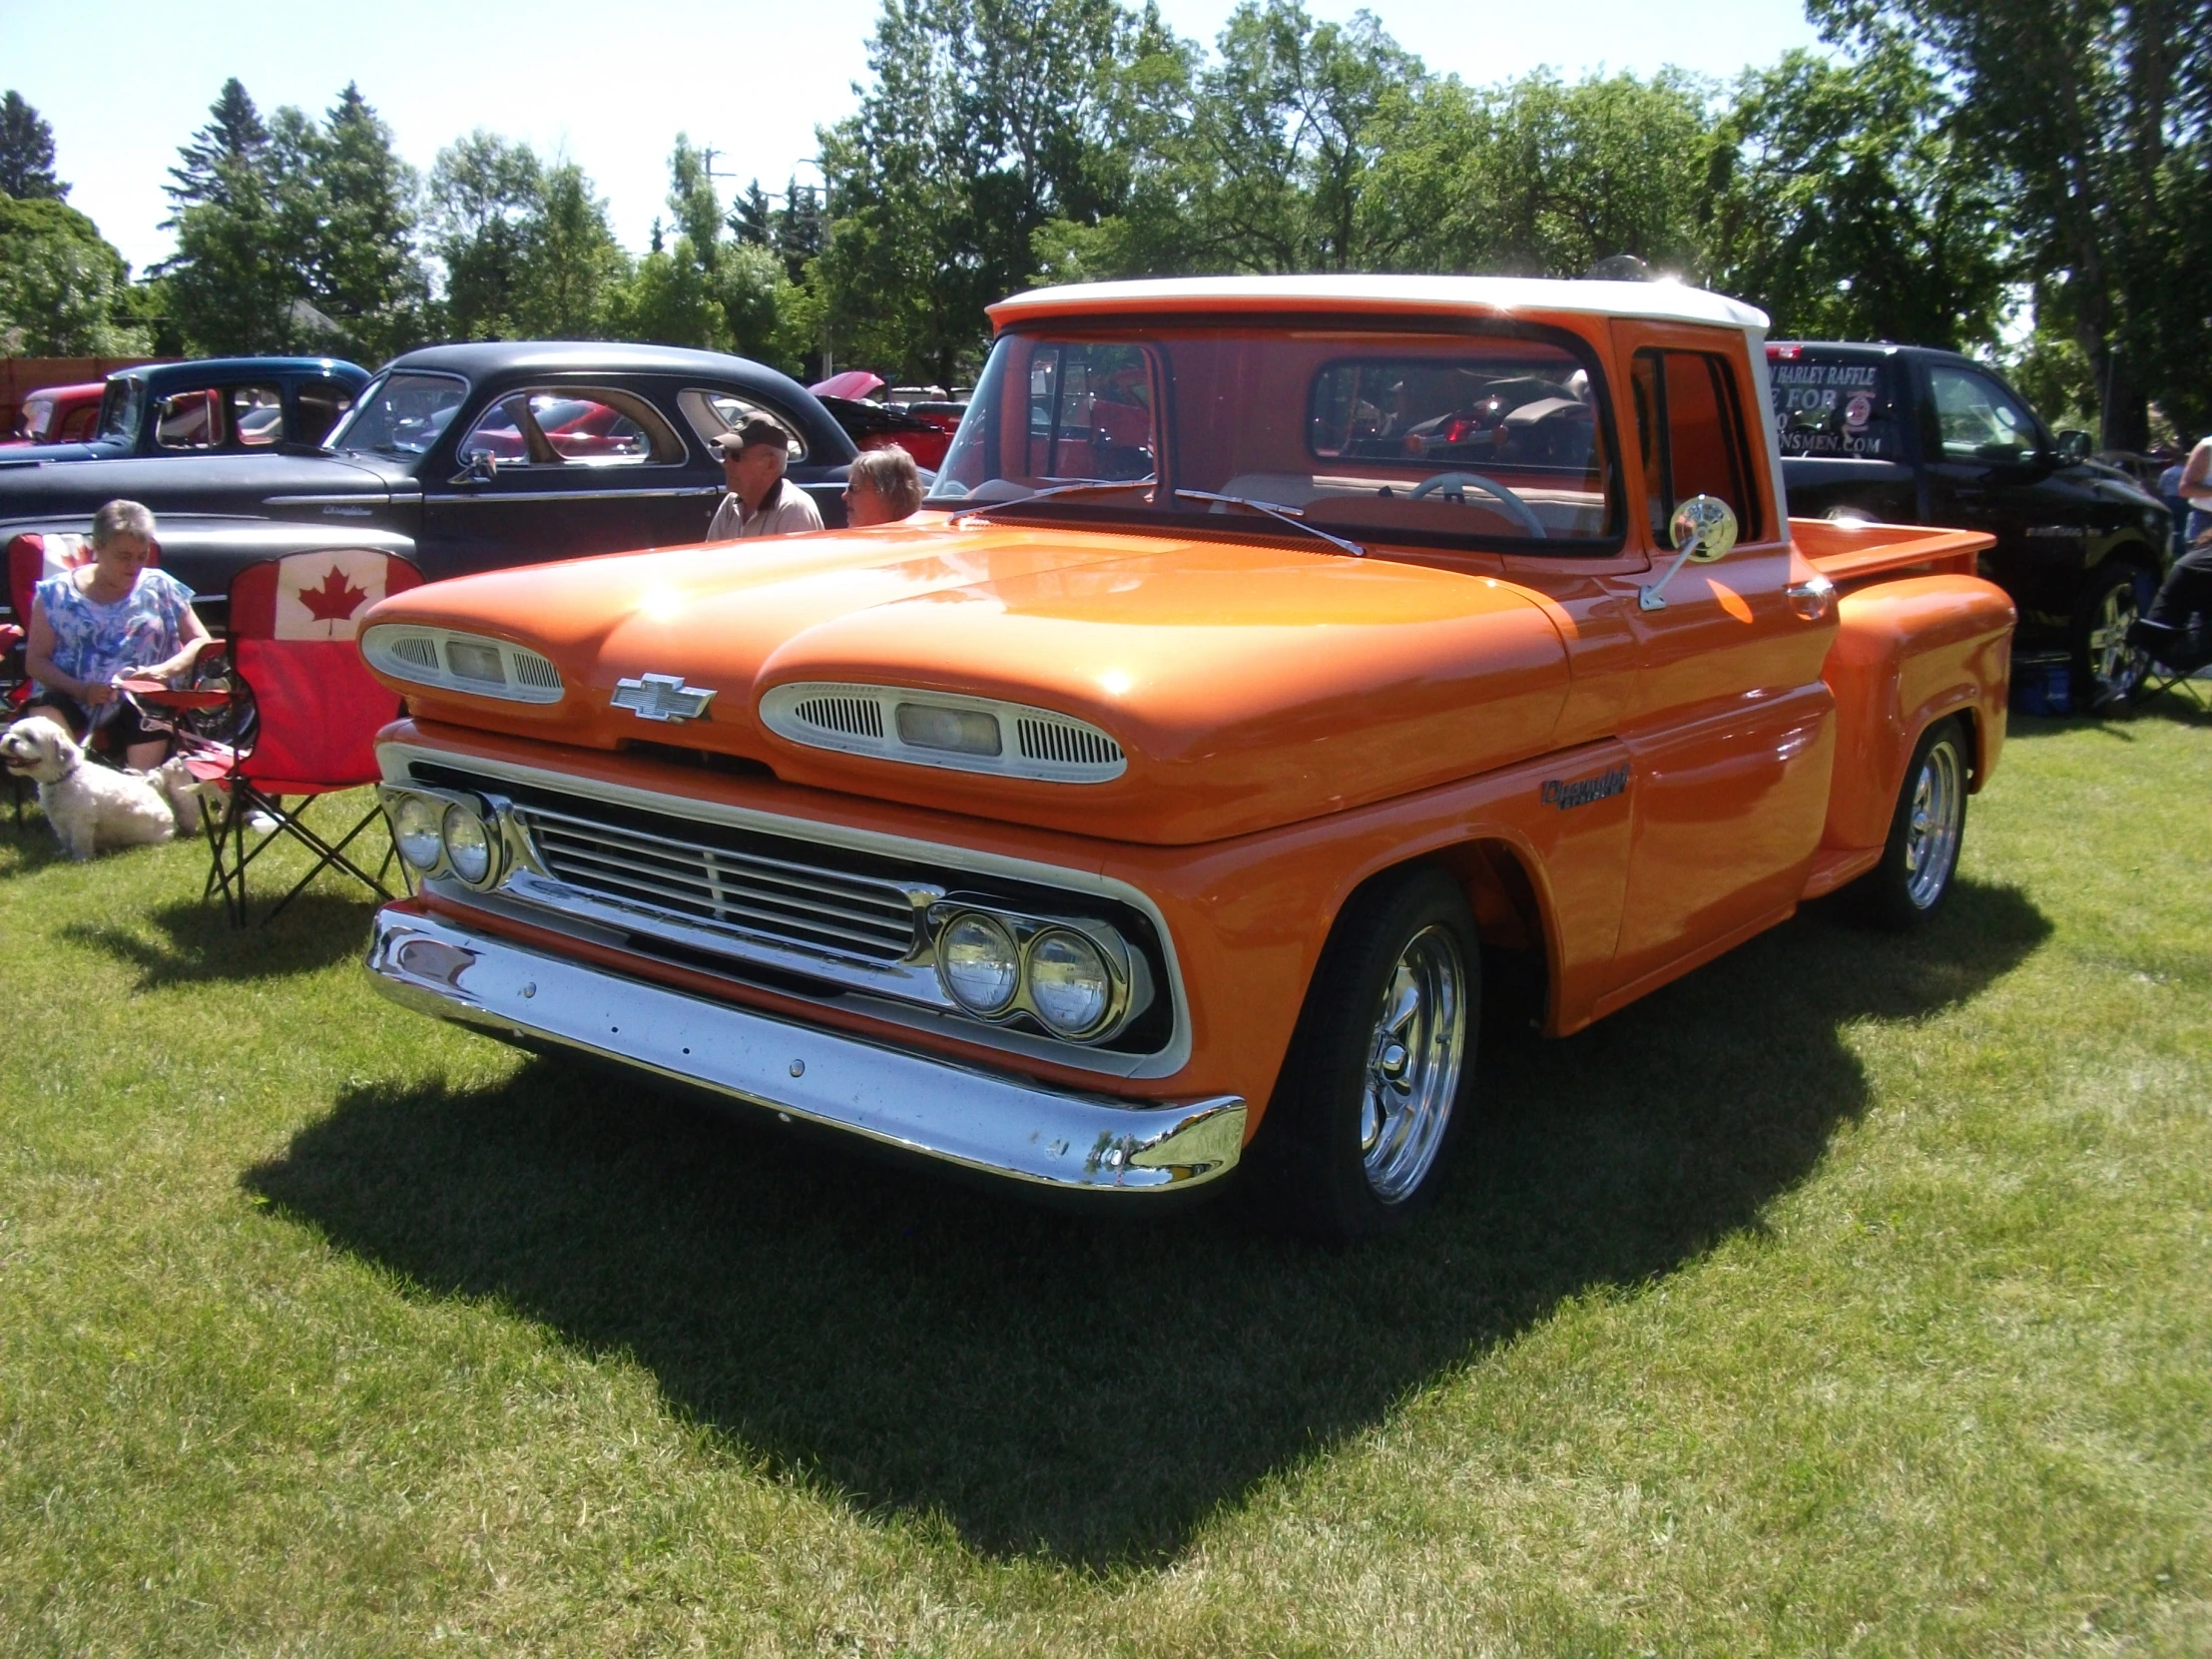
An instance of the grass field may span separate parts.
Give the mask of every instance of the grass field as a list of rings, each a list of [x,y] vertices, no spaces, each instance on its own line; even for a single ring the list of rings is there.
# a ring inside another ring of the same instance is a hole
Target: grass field
[[[36,821],[0,832],[0,977],[13,1013],[0,1064],[0,1654],[2212,1654],[2212,722],[2150,714],[2118,727],[2023,723],[1969,821],[1962,883],[1936,926],[1902,942],[1811,913],[1570,1041],[1492,1044],[1481,1117],[1445,1202],[1414,1237],[1344,1255],[1251,1235],[1210,1209],[1135,1222],[1051,1214],[685,1106],[419,1019],[374,997],[357,965],[367,908],[333,885],[243,938],[197,903],[203,853],[189,846],[67,865]]]

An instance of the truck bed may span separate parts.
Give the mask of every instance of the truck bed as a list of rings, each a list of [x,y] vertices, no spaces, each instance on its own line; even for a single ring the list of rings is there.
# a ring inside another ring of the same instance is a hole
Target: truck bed
[[[1995,545],[1995,537],[1984,532],[1856,521],[1840,522],[1825,518],[1791,518],[1789,527],[1796,546],[1814,567],[1841,588],[1872,578],[1943,574],[1974,575],[1977,554]]]

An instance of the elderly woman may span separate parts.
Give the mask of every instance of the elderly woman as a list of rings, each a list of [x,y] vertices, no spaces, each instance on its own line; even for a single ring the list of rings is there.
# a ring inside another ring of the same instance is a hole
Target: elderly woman
[[[98,732],[107,748],[121,747],[126,765],[143,771],[159,765],[167,755],[168,736],[147,728],[114,683],[129,676],[173,680],[187,672],[212,639],[191,608],[192,592],[172,576],[150,567],[156,527],[153,513],[136,502],[117,499],[100,508],[93,521],[91,562],[37,583],[28,624],[27,667],[36,688],[22,712],[54,721],[85,742]]]
[[[849,527],[863,527],[902,520],[917,510],[923,497],[917,466],[904,448],[893,445],[863,452],[850,464],[844,496]]]

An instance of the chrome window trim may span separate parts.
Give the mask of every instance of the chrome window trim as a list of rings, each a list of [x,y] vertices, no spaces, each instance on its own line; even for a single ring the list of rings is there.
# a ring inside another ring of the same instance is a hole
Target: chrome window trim
[[[808,840],[869,854],[921,862],[1099,897],[1128,905],[1151,923],[1163,957],[1164,982],[1153,988],[1168,999],[1171,1032],[1163,1048],[1144,1055],[1121,1054],[980,1023],[964,1015],[933,1016],[917,1005],[893,1003],[859,993],[843,1000],[889,1023],[940,1031],[963,1042],[1134,1080],[1175,1075],[1188,1063],[1192,1048],[1190,1009],[1175,939],[1158,905],[1141,888],[1094,870],[992,853],[978,849],[629,787],[565,772],[405,742],[379,744],[379,764],[387,784],[416,789],[409,769],[416,763],[468,771],[482,777],[563,792],[606,803],[761,833]],[[451,897],[481,907],[498,905],[492,896],[454,885]],[[544,927],[548,912],[538,905],[516,906],[514,918]]]
[[[453,454],[457,463],[465,463],[467,445],[488,419],[513,399],[548,396],[595,402],[637,423],[656,451],[645,456],[598,460],[561,457],[551,461],[535,461],[526,456],[511,461],[501,460],[497,470],[546,474],[583,469],[618,468],[624,472],[652,468],[678,468],[691,464],[691,452],[681,435],[651,398],[631,389],[584,382],[525,382],[494,394],[454,443]],[[669,441],[669,451],[664,455],[655,440],[654,424]],[[651,423],[640,419],[626,404],[634,404],[648,413]]]

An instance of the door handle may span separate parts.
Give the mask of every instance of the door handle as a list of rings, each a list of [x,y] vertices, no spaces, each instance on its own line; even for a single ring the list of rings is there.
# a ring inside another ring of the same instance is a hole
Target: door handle
[[[1804,582],[1791,584],[1786,590],[1786,596],[1794,613],[1806,622],[1818,622],[1825,619],[1834,607],[1836,590],[1831,580],[1824,575],[1817,573]]]

